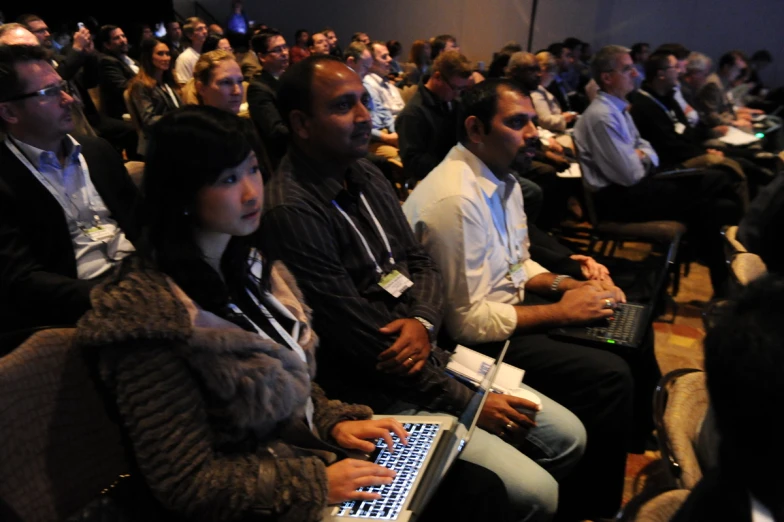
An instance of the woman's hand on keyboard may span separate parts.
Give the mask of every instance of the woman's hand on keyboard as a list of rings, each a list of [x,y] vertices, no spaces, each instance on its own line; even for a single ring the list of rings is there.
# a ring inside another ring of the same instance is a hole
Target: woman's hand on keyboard
[[[356,490],[362,487],[390,484],[396,475],[395,471],[371,462],[354,459],[345,459],[326,467],[328,493],[327,504],[335,504],[349,500],[374,500],[380,498],[378,494]]]
[[[403,444],[407,444],[408,434],[400,422],[392,418],[385,419],[354,421],[343,421],[336,424],[331,431],[332,438],[342,447],[348,449],[354,449],[370,453],[374,451],[376,446],[374,441],[380,438],[384,439],[390,452],[393,452],[394,445],[391,433],[395,433]]]

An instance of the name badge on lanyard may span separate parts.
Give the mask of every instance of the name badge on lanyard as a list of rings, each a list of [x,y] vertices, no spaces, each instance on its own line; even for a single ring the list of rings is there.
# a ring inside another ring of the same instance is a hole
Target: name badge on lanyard
[[[686,129],[685,125],[679,121],[678,121],[674,123],[674,129],[677,134],[683,134]]]
[[[511,279],[514,286],[520,288],[524,285],[527,280],[527,274],[523,266],[523,264],[518,262],[518,263],[511,265],[509,271],[509,275]]]
[[[410,279],[394,268],[387,272],[382,269],[376,260],[366,240],[356,225],[350,217],[339,205],[336,200],[331,201],[335,207],[347,221],[360,239],[369,257],[374,265],[379,278],[378,285],[391,295],[396,298],[400,297],[403,293],[414,285]],[[390,267],[394,267],[395,263],[390,244],[388,238],[367,201],[364,194],[360,193],[360,199],[371,217],[386,248],[388,254]]]

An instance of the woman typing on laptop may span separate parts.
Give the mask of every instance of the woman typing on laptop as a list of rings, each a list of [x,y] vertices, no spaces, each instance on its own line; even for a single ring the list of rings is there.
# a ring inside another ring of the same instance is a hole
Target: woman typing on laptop
[[[251,122],[212,107],[191,107],[166,114],[153,128],[143,184],[145,232],[138,255],[127,259],[115,274],[91,293],[93,309],[79,323],[76,343],[98,356],[100,375],[117,407],[135,458],[133,511],[147,521],[171,511],[190,520],[319,520],[327,504],[378,497],[357,488],[390,483],[396,473],[374,463],[348,458],[345,450],[374,451],[376,438],[392,444],[392,432],[403,441],[407,435],[401,424],[394,419],[370,420],[373,412],[366,406],[330,401],[311,380],[315,376],[314,353],[318,339],[310,327],[310,313],[291,275],[282,264],[267,265],[255,245],[263,199],[263,183],[257,156],[262,153]],[[500,479],[484,469],[462,463],[442,486],[446,493],[464,495],[462,502],[437,494],[431,505],[481,520],[508,516],[508,501]]]

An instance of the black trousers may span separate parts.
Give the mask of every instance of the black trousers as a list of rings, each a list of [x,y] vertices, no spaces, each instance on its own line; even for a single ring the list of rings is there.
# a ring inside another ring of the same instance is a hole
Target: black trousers
[[[560,483],[560,496],[557,520],[574,520],[614,516],[620,507],[623,491],[627,451],[640,451],[644,440],[652,431],[652,394],[660,375],[653,351],[652,334],[642,350],[623,356],[600,349],[551,339],[544,331],[517,335],[511,338],[505,361],[526,371],[525,382],[566,407],[578,417],[585,427],[588,434],[586,452],[574,472]],[[497,357],[503,343],[490,343],[472,347],[478,351]],[[545,299],[528,293],[523,305],[549,303]]]
[[[635,222],[658,220],[675,220],[686,224],[689,229],[689,240],[696,253],[709,268],[715,295],[722,295],[728,274],[724,259],[722,239],[720,231],[723,226],[737,224],[741,217],[741,205],[733,188],[733,182],[729,173],[716,169],[704,169],[700,174],[670,179],[647,177],[631,187],[612,185],[602,189],[595,195],[596,210],[601,219]]]
[[[471,522],[490,521],[509,522],[513,520],[512,511],[504,484],[497,475],[483,467],[458,459],[440,485],[419,519],[425,522],[440,522],[444,521],[457,522]]]

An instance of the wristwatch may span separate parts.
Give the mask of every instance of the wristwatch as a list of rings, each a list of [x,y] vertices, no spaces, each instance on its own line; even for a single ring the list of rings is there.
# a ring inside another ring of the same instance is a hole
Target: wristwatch
[[[435,342],[435,338],[436,334],[434,325],[427,320],[421,317],[413,317],[422,324],[427,331],[428,337],[431,343]]]
[[[567,275],[558,275],[553,281],[553,282],[550,288],[550,291],[554,293],[557,292],[560,286],[564,279],[571,278],[571,276]]]

